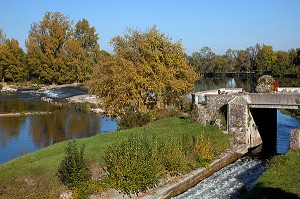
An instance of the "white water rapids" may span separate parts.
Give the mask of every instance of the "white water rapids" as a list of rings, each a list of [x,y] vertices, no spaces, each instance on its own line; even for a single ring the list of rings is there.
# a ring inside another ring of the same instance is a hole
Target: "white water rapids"
[[[191,199],[230,198],[238,198],[242,192],[248,191],[254,187],[256,179],[264,172],[265,168],[266,160],[253,159],[249,157],[244,157],[216,172],[209,177],[203,180],[193,187],[188,190],[182,194],[178,196],[174,197],[174,199]]]

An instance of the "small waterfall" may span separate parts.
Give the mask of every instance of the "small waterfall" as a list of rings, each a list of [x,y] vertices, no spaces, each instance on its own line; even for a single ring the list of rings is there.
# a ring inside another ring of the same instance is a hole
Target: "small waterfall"
[[[266,160],[253,159],[249,157],[244,157],[216,172],[209,177],[203,180],[193,187],[182,194],[178,196],[174,197],[174,199],[184,199],[188,198],[193,199],[198,198],[196,199],[204,198],[202,199],[219,198],[237,198],[243,193],[249,190],[254,187],[256,179],[265,171],[266,164]]]

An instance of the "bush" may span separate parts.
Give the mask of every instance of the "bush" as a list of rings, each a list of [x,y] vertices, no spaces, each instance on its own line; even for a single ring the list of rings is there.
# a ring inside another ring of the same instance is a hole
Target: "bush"
[[[272,76],[268,75],[264,75],[259,78],[255,89],[257,93],[274,93],[278,91],[279,90],[277,90],[279,86],[278,81],[275,80]]]
[[[59,168],[58,169],[58,175],[61,180],[64,184],[70,188],[74,188],[83,184],[81,183],[87,182],[90,178],[91,174],[84,159],[84,145],[79,149],[76,141],[74,140],[69,142],[65,150],[66,154],[66,155],[60,164]]]
[[[144,125],[150,122],[152,118],[150,113],[147,113],[131,112],[132,111],[128,112],[123,116],[121,118],[119,122],[118,121],[118,126],[120,130],[133,128],[135,127],[139,127]]]
[[[153,148],[150,144],[150,141],[146,137],[132,136],[125,142],[119,144],[115,144],[109,147],[105,154],[106,154],[105,159],[106,165],[110,175],[111,180],[112,180],[116,187],[123,191],[127,194],[133,193],[137,193],[141,191],[146,191],[150,187],[154,186],[158,181],[158,179],[156,175],[157,171],[157,167],[155,164],[153,152]]]
[[[146,134],[142,136],[133,135],[126,141],[120,143],[116,143],[108,148],[105,154],[105,162],[109,173],[108,177],[114,186],[128,194],[141,192],[145,191],[149,188],[154,186],[158,183],[158,179],[167,174],[172,176],[182,174],[198,167],[208,166],[209,162],[215,157],[216,153],[214,149],[213,144],[207,137],[201,133],[193,136],[187,135],[175,137],[171,135],[158,137],[156,136]]]
[[[3,86],[4,85],[0,84],[0,92],[2,90]]]

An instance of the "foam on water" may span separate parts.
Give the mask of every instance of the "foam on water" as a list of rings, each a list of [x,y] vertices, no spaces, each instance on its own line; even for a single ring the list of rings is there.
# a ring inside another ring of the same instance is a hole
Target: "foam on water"
[[[212,198],[238,198],[240,195],[239,191],[243,189],[249,191],[255,184],[255,180],[264,172],[265,168],[265,161],[256,159],[252,159],[248,157],[244,157],[216,172],[209,177],[203,180],[195,186],[184,193],[174,198],[177,199],[194,198],[192,199],[199,198],[207,199]]]

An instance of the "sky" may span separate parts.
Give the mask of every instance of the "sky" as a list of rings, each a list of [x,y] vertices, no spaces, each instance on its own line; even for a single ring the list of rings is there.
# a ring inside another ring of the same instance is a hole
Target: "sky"
[[[118,35],[123,36],[127,28],[131,28],[144,31],[156,25],[158,30],[171,38],[173,42],[181,40],[187,54],[190,55],[194,52],[198,52],[202,47],[207,46],[211,48],[213,52],[220,55],[225,53],[229,48],[236,50],[245,49],[258,43],[273,46],[273,50],[282,50],[287,51],[293,48],[300,48],[300,0],[3,0],[0,4],[0,26],[8,38],[13,38],[18,40],[21,47],[26,51],[25,42],[32,24],[41,22],[46,12],[59,12],[67,16],[75,23],[84,18],[88,20],[91,26],[94,26],[99,36],[100,49],[113,53],[113,49],[109,43],[111,39]]]

